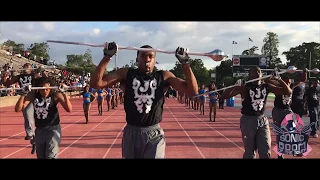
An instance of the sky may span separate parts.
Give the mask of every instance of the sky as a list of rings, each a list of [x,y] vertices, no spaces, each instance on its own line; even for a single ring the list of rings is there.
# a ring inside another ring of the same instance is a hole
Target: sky
[[[258,46],[260,54],[263,43],[263,39],[269,31],[277,34],[280,42],[279,47],[279,56],[283,62],[286,62],[286,57],[281,54],[293,47],[300,45],[304,42],[316,42],[320,43],[320,22],[243,22],[239,21],[237,22],[0,22],[0,42],[2,43],[9,39],[19,43],[24,43],[27,47],[31,44],[36,42],[40,43],[49,40],[55,40],[79,42],[84,42],[94,44],[101,44],[114,41],[120,46],[133,46],[138,47],[148,44],[155,48],[173,51],[179,46],[188,48],[190,52],[209,52],[215,49],[220,49],[226,54],[240,55],[243,50],[248,49],[248,41],[249,37],[253,40],[249,46]],[[98,64],[102,57],[103,48],[94,48],[85,46],[81,46],[50,43],[50,57],[60,64],[66,63],[66,55],[73,54],[83,54],[87,48],[91,48],[94,63]],[[162,54],[158,53],[156,59],[158,63],[158,68],[168,70],[174,67],[176,60],[175,56],[171,54]],[[128,50],[119,50],[117,58],[117,66],[121,67],[126,64],[130,64],[130,60],[135,60],[136,56],[136,51]],[[220,64],[206,57],[200,56],[191,56],[191,58],[201,58],[208,70]],[[115,67],[114,57],[107,69],[110,70]],[[232,41],[236,41],[237,45],[232,45]]]

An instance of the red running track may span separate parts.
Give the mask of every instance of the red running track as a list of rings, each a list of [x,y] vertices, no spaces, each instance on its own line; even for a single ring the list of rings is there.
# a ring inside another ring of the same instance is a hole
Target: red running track
[[[244,150],[239,127],[239,119],[241,115],[239,109],[228,107],[217,111],[217,117],[216,122],[209,122],[208,113],[208,106],[206,106],[205,115],[200,115],[199,111],[187,108],[173,99],[168,99],[164,106],[163,120],[161,125],[165,132],[167,142],[166,155],[167,158],[241,158]],[[59,158],[121,158],[121,145],[122,131],[125,125],[125,114],[122,105],[113,110],[107,111],[105,109],[102,116],[97,116],[97,105],[95,102],[91,109],[89,124],[85,124],[82,108],[82,103],[80,99],[72,99],[73,108],[73,112],[69,113],[60,108],[61,123],[62,129],[62,142],[59,155]],[[24,140],[25,135],[23,121],[22,113],[15,113],[12,107],[0,108],[0,158],[36,158],[36,155],[31,154],[31,147],[28,141]],[[320,144],[319,139],[310,138],[310,144],[313,150],[308,156],[303,158],[320,158]],[[276,154],[272,151],[272,158],[276,158]],[[273,147],[275,144],[275,138],[273,134]],[[291,156],[284,156],[287,158],[294,158]]]

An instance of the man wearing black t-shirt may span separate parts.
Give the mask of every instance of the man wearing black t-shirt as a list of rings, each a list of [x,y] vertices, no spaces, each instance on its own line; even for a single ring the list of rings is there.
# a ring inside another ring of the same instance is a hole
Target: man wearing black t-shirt
[[[270,79],[266,79],[264,84],[261,80],[246,84],[238,83],[242,81],[237,81],[239,86],[225,90],[221,98],[227,99],[235,96],[240,94],[242,99],[242,108],[241,110],[242,116],[240,119],[240,125],[242,137],[244,144],[245,151],[242,158],[255,158],[257,149],[259,154],[259,158],[268,159],[271,157],[271,135],[269,126],[269,122],[267,118],[264,114],[265,108],[266,103],[269,92],[273,92],[274,94],[289,95],[291,94],[291,90],[289,86],[284,82],[276,71],[275,71]],[[254,79],[262,77],[261,69],[258,67],[252,67],[249,72],[249,79]],[[271,79],[277,80],[281,87],[270,84]]]
[[[307,74],[306,72],[302,74],[300,73],[299,72],[297,76],[305,80],[303,81],[297,82],[292,88],[293,93],[292,95],[292,99],[291,106],[290,106],[293,112],[297,114],[302,118],[303,114],[304,116],[305,106],[305,101],[306,103],[305,97],[306,85],[305,83],[307,78]]]
[[[8,86],[17,82],[18,82],[20,87],[23,87],[27,85],[32,85],[30,84],[34,83],[34,79],[40,76],[39,74],[31,70],[31,63],[25,63],[23,66],[25,69],[21,75],[15,76],[10,80],[9,80],[4,83]],[[26,134],[25,140],[31,140],[34,135],[34,124],[33,105],[31,102],[28,106],[23,109],[24,124],[25,128]]]
[[[26,85],[22,87],[22,94],[17,102],[15,107],[15,111],[18,112],[22,110],[30,104],[33,104],[33,110],[35,125],[35,138],[34,140],[36,149],[37,159],[54,159],[58,158],[60,144],[61,142],[61,133],[60,118],[57,105],[60,103],[63,108],[68,112],[72,112],[72,106],[68,96],[64,93],[67,89],[64,85],[60,85],[57,91],[53,91],[49,88],[54,84],[49,77],[40,77],[35,80],[35,87],[43,87],[48,89],[42,89],[35,91],[31,91],[31,85]]]
[[[308,105],[308,109],[310,118],[310,123],[315,123],[315,125],[311,127],[312,131],[311,130],[310,136],[312,136],[315,138],[319,137],[318,136],[317,131],[319,128],[320,110],[320,93],[319,84],[319,80],[315,79],[313,82],[313,84],[307,89],[306,94],[307,101]]]
[[[280,127],[283,120],[286,115],[291,113],[293,112],[291,108],[292,100],[294,98],[296,98],[296,94],[293,94],[293,91],[292,94],[289,95],[275,94],[274,107],[272,111],[272,117],[275,124],[276,125],[279,127]],[[291,81],[291,80],[286,74],[282,75],[282,78],[285,83],[290,87],[294,88],[300,86],[300,85],[305,83],[307,76],[307,69],[305,69],[301,77],[297,82],[292,84]],[[276,81],[270,81],[273,85],[280,86],[280,84]],[[277,157],[280,159],[283,159],[283,155],[281,155]],[[295,154],[294,156],[299,156]]]
[[[110,61],[112,56],[119,50],[115,42],[111,43],[105,43],[104,56],[91,77],[90,86],[96,88],[101,88],[113,85],[118,82],[125,82],[124,107],[126,114],[126,120],[127,124],[124,130],[122,141],[122,158],[165,158],[165,140],[164,133],[159,124],[162,120],[163,106],[165,99],[164,94],[170,85],[171,86],[178,91],[192,96],[196,94],[198,85],[195,77],[189,65],[190,59],[185,48],[178,47],[176,51],[175,55],[178,60],[182,64],[186,79],[185,81],[177,77],[169,71],[155,71],[154,67],[156,60],[156,54],[149,45],[142,46],[141,48],[147,48],[151,51],[138,51],[136,61],[138,64],[138,69],[128,68],[122,68],[113,72],[103,75],[107,65]]]

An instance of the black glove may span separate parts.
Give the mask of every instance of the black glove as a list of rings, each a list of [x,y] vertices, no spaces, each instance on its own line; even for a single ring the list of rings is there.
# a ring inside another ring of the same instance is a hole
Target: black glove
[[[178,59],[181,64],[189,64],[190,62],[190,58],[187,53],[188,51],[188,49],[187,48],[179,47],[176,49],[176,51],[175,55],[177,59]]]
[[[63,94],[64,93],[68,90],[68,86],[65,85],[61,83],[58,88],[58,92],[59,92]]]
[[[118,47],[116,43],[115,42],[111,42],[111,43],[106,42],[105,45],[104,49],[103,50],[104,56],[111,58],[115,53],[116,55],[117,50],[118,52]]]
[[[22,95],[27,95],[30,91],[31,93],[31,87],[33,87],[29,84],[22,86],[21,91],[22,89]]]

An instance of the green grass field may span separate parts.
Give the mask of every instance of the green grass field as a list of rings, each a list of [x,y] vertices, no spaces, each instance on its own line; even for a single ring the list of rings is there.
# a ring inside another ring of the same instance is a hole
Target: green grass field
[[[275,99],[275,95],[273,93],[269,93],[268,98],[268,100],[274,100]]]
[[[269,100],[274,100],[275,99],[275,95],[273,93],[269,93],[268,97],[266,98]]]

